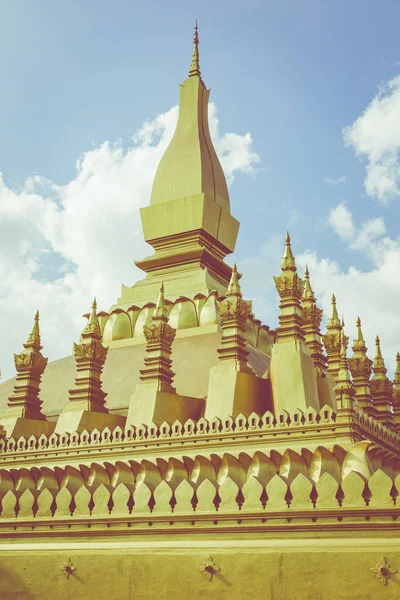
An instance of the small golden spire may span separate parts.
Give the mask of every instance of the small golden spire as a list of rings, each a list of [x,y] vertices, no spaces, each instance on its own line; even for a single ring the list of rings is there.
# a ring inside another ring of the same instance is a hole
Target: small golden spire
[[[365,345],[365,341],[363,337],[363,334],[361,326],[361,321],[359,317],[358,316],[356,323],[356,338],[355,336],[353,347],[352,347],[354,352],[358,351],[356,350],[361,350],[364,355],[366,354],[367,349]]]
[[[288,271],[286,270],[296,271],[295,259],[291,247],[291,242],[289,233],[287,230],[285,241],[285,248],[284,255],[282,259],[282,266],[281,264],[282,271]]]
[[[305,278],[303,295],[303,299],[310,299],[314,298],[314,293],[311,286],[310,280],[310,276],[308,268],[306,264],[305,271]]]
[[[393,380],[395,389],[399,391],[400,391],[400,352],[397,352],[396,357],[396,367]]]
[[[380,340],[379,336],[376,336],[376,350],[374,364],[374,370],[383,366],[384,368],[384,363],[381,351],[380,344]]]
[[[331,304],[332,308],[331,312],[331,316],[328,320],[328,327],[340,327],[341,325],[338,315],[336,303],[336,299],[335,294],[332,294]]]
[[[351,376],[349,368],[346,348],[347,344],[346,341],[346,337],[344,333],[344,329],[342,329],[340,336],[340,358],[339,375],[338,382],[342,383],[347,382],[352,384]],[[351,394],[354,395],[354,392]]]
[[[397,351],[396,358],[396,368],[394,373],[392,399],[393,397],[393,417],[394,423],[397,433],[400,433],[400,353]]]
[[[25,348],[33,348],[38,350],[42,349],[41,344],[40,332],[39,325],[39,312],[37,309],[34,319],[32,330],[28,337],[27,341],[24,345]]]
[[[393,413],[393,401],[392,397],[393,389],[393,384],[386,375],[387,371],[384,360],[382,356],[379,337],[377,335],[376,340],[376,352],[373,364],[373,376],[371,380],[371,393],[373,404],[376,414],[375,418],[384,425],[390,428],[394,428]]]
[[[321,341],[321,333],[320,328],[323,312],[317,305],[317,300],[311,286],[308,266],[305,267],[305,279],[302,300],[302,307],[303,327],[305,335],[305,341],[310,351],[312,359],[317,370],[318,375],[323,375],[327,368],[323,347]]]
[[[363,339],[363,335],[361,327],[361,322],[360,317],[358,317],[356,323],[357,335],[356,340],[359,341],[364,341]]]
[[[197,18],[195,24],[193,41],[194,45],[192,56],[192,59],[189,71],[189,77],[198,76],[196,77],[201,77],[200,67],[199,62],[199,51],[198,47],[199,43],[198,31]]]
[[[96,298],[95,296],[92,305],[92,309],[91,314],[89,320],[89,324],[95,324],[97,320],[97,315],[96,310],[97,312],[97,305]]]
[[[159,294],[157,301],[155,310],[153,316],[153,320],[162,320],[166,321],[168,320],[167,315],[167,308],[165,302],[164,290],[164,286],[163,282],[161,282]]]
[[[230,282],[228,286],[227,295],[242,297],[240,283],[239,285],[239,280],[241,276],[238,272],[236,262],[233,267]]]
[[[39,389],[42,375],[49,359],[43,357],[40,351],[42,349],[40,337],[39,324],[39,311],[37,311],[34,318],[34,322],[32,330],[28,337],[27,342],[23,344],[24,350],[18,354],[14,354],[14,360],[17,373],[16,383],[13,393],[8,399],[8,414],[25,418],[29,418],[39,420],[45,420],[45,417],[41,411],[41,402],[39,398]]]
[[[144,362],[144,368],[140,370],[140,380],[144,382],[156,384],[157,390],[172,393],[176,392],[172,382],[175,375],[171,368],[172,362],[170,358],[172,349],[172,344],[176,334],[176,330],[170,326],[168,322],[167,307],[165,303],[164,290],[163,282],[161,282],[159,294],[155,310],[152,317],[152,321],[149,326],[145,325],[143,329],[144,335],[146,339],[146,348]]]
[[[337,402],[338,418],[340,420],[348,420],[349,416],[349,411],[352,411],[353,407],[353,396],[355,395],[355,391],[350,372],[346,351],[347,339],[344,333],[344,329],[342,329],[340,333],[340,349],[339,370],[336,384],[334,388]]]
[[[361,321],[358,316],[356,323],[357,330],[355,339],[352,347],[354,354],[348,361],[356,392],[355,396],[360,407],[369,414],[372,414],[373,410],[371,397],[370,378],[372,370],[372,366],[373,362],[367,357],[367,349],[361,328]]]
[[[342,329],[340,337],[340,341],[341,345],[340,350],[341,361],[343,362],[347,358],[346,347],[344,332]],[[342,319],[342,324],[344,325],[343,321]]]
[[[97,316],[97,302],[95,296],[92,305],[92,309],[89,318],[88,322],[84,328],[81,335],[82,338],[95,337],[101,340],[101,331],[99,322]]]

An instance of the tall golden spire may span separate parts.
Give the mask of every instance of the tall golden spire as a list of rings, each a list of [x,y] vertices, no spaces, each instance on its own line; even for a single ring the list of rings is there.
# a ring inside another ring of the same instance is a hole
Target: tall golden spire
[[[226,297],[224,300],[218,302],[218,306],[220,315],[222,332],[221,345],[218,349],[219,359],[222,363],[230,363],[235,365],[235,370],[242,372],[252,373],[252,371],[247,365],[248,352],[246,348],[245,331],[246,321],[251,312],[251,303],[243,300],[239,281],[240,275],[235,264],[232,270],[232,273]]]
[[[372,360],[369,359],[367,355],[367,348],[363,336],[360,319],[358,316],[356,324],[356,337],[352,347],[354,354],[349,360],[349,365],[353,378],[355,389],[355,397],[358,402],[359,406],[369,414],[373,415],[373,408],[371,395],[370,378],[372,371]]]
[[[393,429],[392,396],[392,391],[393,385],[386,375],[387,371],[381,350],[379,337],[376,335],[376,351],[373,366],[373,372],[374,374],[371,380],[371,394],[376,417],[382,424]]]
[[[396,367],[394,376],[393,397],[393,417],[394,423],[397,433],[400,433],[400,353],[397,351],[396,360]]]
[[[178,121],[174,135],[159,164],[154,178],[149,206],[140,210],[145,240],[155,249],[154,254],[135,264],[147,274],[145,279],[136,283],[132,288],[123,288],[117,307],[126,308],[130,305],[156,301],[161,280],[170,299],[175,299],[182,295],[193,297],[197,294],[207,295],[213,291],[225,296],[232,269],[224,262],[225,256],[234,251],[239,224],[230,214],[230,200],[225,176],[211,139],[208,118],[209,93],[200,75],[197,24],[194,35],[194,49],[189,75],[180,87],[180,104]]]
[[[302,298],[303,327],[305,335],[305,342],[309,349],[315,366],[317,370],[318,375],[323,375],[327,369],[326,360],[323,349],[321,338],[320,326],[323,314],[323,311],[316,305],[316,298],[311,286],[308,267],[306,266],[305,272],[304,287]]]
[[[336,303],[336,298],[333,293],[331,303],[332,308],[330,318],[328,318],[327,331],[322,337],[323,343],[327,352],[328,362],[328,371],[336,382],[339,374],[339,369],[341,346],[341,334],[343,326],[339,318]],[[348,339],[345,335],[345,343],[347,348]]]
[[[197,20],[195,21],[194,36],[193,40],[194,46],[192,55],[192,59],[189,71],[189,77],[198,76],[196,77],[201,77],[200,67],[199,60],[199,47],[198,49],[199,44],[198,29]]]
[[[285,249],[281,265],[281,272],[280,276],[274,276],[275,283],[280,299],[280,307],[279,326],[277,329],[277,340],[287,338],[304,340],[304,334],[301,301],[303,290],[303,282],[298,275],[295,263],[295,259],[292,252],[289,233],[287,231],[285,242]]]
[[[338,422],[345,422],[350,425],[352,421],[353,405],[353,397],[355,394],[355,390],[351,378],[346,351],[347,342],[343,327],[340,334],[340,352],[339,367],[335,389],[337,404],[337,418]]]
[[[70,404],[66,407],[65,411],[76,411],[79,409],[87,411],[107,413],[108,411],[105,406],[105,399],[107,394],[102,390],[101,374],[107,356],[108,348],[104,347],[101,342],[101,331],[96,312],[97,308],[96,298],[93,299],[91,314],[88,322],[82,331],[81,336],[81,344],[73,344],[73,351],[76,363],[77,374],[74,388],[70,390],[69,394]]]
[[[163,392],[174,393],[176,389],[172,386],[172,382],[175,375],[171,368],[172,362],[170,358],[172,349],[172,343],[175,337],[176,330],[169,325],[164,294],[164,285],[161,283],[159,294],[155,310],[153,314],[152,321],[149,326],[144,326],[144,333],[146,340],[146,348],[144,361],[145,365],[140,371],[140,379],[143,383],[156,384],[158,391]]]
[[[27,342],[23,344],[25,350],[18,354],[14,354],[14,361],[17,372],[16,383],[13,393],[9,398],[7,411],[5,416],[10,417],[20,417],[38,420],[45,420],[45,416],[41,411],[41,402],[39,398],[39,390],[42,376],[48,361],[41,353],[42,346],[41,345],[39,323],[39,311],[36,311],[32,330],[28,337]]]

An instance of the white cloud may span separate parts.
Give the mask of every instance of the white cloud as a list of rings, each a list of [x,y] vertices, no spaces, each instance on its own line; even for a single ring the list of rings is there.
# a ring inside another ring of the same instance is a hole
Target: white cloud
[[[398,313],[400,290],[400,245],[398,241],[388,237],[383,218],[370,219],[362,223],[360,227],[355,227],[353,216],[347,207],[342,202],[330,214],[330,223],[338,235],[347,243],[348,247],[361,253],[371,261],[371,269],[361,271],[353,266],[346,270],[342,269],[336,261],[326,258],[319,258],[315,252],[308,251],[296,257],[298,265],[304,267],[307,263],[310,270],[313,287],[324,310],[325,319],[330,315],[330,295],[335,292],[339,313],[345,316],[347,333],[353,340],[356,319],[359,315],[362,321],[363,330],[369,349],[369,355],[373,358],[375,350],[375,336],[380,335],[383,353],[387,368],[392,372],[394,368],[396,352],[400,350],[400,331]],[[352,224],[343,227],[340,223],[340,215],[346,216],[347,222]]]
[[[400,242],[388,236],[383,218],[367,220],[359,226],[355,224],[353,215],[343,201],[329,215],[330,224],[347,247],[358,252],[371,261],[371,267],[364,270],[352,266],[345,270],[334,260],[319,256],[315,250],[299,251],[295,235],[292,236],[292,248],[295,255],[298,271],[301,277],[307,264],[310,272],[312,286],[318,299],[318,304],[324,311],[323,331],[331,311],[331,298],[333,292],[336,296],[339,314],[345,316],[346,332],[352,343],[355,333],[356,318],[360,315],[370,358],[374,358],[376,334],[380,336],[382,351],[390,376],[395,366],[395,355],[400,349],[399,303],[400,293]],[[281,257],[284,249],[284,235],[270,239],[269,243],[261,247],[258,256],[239,261],[239,267],[243,274],[243,291],[247,297],[255,298],[253,305],[257,316],[273,328],[277,325],[279,310],[279,299],[271,276],[279,274]]]
[[[138,207],[148,204],[153,178],[159,161],[174,132],[179,108],[175,107],[145,124],[136,133],[127,149],[120,140],[114,143],[106,142],[82,155],[76,163],[76,174],[73,180],[62,186],[43,177],[34,176],[27,179],[23,190],[18,192],[8,188],[0,177],[0,296],[2,303],[0,326],[3,342],[0,352],[0,364],[4,380],[14,375],[13,352],[20,352],[30,330],[36,308],[40,309],[43,352],[51,360],[70,354],[73,341],[77,339],[84,324],[81,315],[89,310],[93,296],[97,296],[100,309],[105,310],[119,298],[121,282],[131,286],[142,274],[133,264],[133,259],[139,259],[149,254],[149,248],[143,240]],[[220,133],[215,105],[211,104],[209,118],[214,143],[230,184],[238,172],[253,174],[260,157],[253,151],[251,134]]]
[[[330,210],[329,217],[329,222],[333,229],[338,234],[341,239],[348,241],[352,239],[354,235],[354,226],[353,222],[352,215],[344,201],[343,201],[333,209]]]
[[[343,130],[343,137],[345,145],[353,147],[357,155],[366,160],[366,175],[364,183],[365,189],[368,196],[377,198],[381,203],[387,203],[396,197],[400,197],[400,121],[398,117],[400,109],[400,76],[397,76],[381,87],[375,97],[367,107],[362,115],[357,118],[354,123]]]
[[[329,185],[338,185],[346,182],[347,180],[347,176],[340,176],[335,178],[328,176],[324,176],[324,181]]]

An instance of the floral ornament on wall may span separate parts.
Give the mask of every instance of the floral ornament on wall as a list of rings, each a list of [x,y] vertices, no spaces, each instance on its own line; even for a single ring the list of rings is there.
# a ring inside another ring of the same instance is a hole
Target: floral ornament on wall
[[[397,570],[390,567],[390,566],[383,555],[380,560],[376,566],[370,569],[382,582],[386,586],[392,574],[396,574]]]
[[[67,563],[60,567],[61,571],[63,572],[67,579],[68,579],[71,574],[75,571],[76,571],[76,567],[73,564],[70,558],[69,557]]]
[[[209,581],[211,581],[213,575],[221,569],[217,566],[213,560],[211,556],[209,556],[205,562],[200,568],[200,570],[203,574],[208,580]]]

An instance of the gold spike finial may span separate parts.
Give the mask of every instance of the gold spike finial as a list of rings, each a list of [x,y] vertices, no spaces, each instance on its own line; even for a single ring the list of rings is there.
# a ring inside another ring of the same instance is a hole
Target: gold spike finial
[[[399,384],[400,382],[400,352],[397,352],[396,356],[396,360],[395,379],[399,380]]]
[[[167,320],[167,308],[165,303],[164,286],[163,282],[161,282],[160,288],[155,310],[154,309],[153,319],[160,320]]]
[[[361,320],[359,316],[356,323],[357,335],[356,340],[360,342],[363,342],[363,333],[361,327]]]
[[[380,340],[379,336],[376,336],[376,351],[375,358],[378,359],[382,359],[382,355],[380,345]]]
[[[239,285],[239,280],[241,276],[238,272],[236,262],[233,267],[230,282],[228,286],[227,295],[242,297],[240,283]]]
[[[189,71],[189,77],[195,76],[199,77],[201,76],[199,60],[199,48],[198,50],[199,42],[198,31],[197,18],[195,24],[193,41],[194,45],[192,56],[192,59]]]
[[[340,336],[341,349],[340,350],[341,357],[342,357],[346,358],[347,354],[346,353],[346,342],[344,333],[344,329],[342,329]],[[342,322],[343,324],[343,321]]]
[[[335,294],[332,294],[331,304],[332,308],[331,315],[330,319],[328,321],[333,325],[339,325],[340,327],[340,321],[338,315],[336,303],[336,299]]]
[[[288,271],[286,270],[296,271],[295,259],[291,247],[291,242],[289,233],[287,230],[285,241],[285,248],[284,255],[282,259],[282,263],[281,265],[282,271]]]
[[[24,344],[24,348],[32,348],[41,349],[41,342],[39,324],[39,311],[37,310],[35,314],[33,326],[31,332],[28,337],[26,344]]]
[[[97,316],[97,302],[95,296],[92,303],[92,307],[88,322],[82,331],[81,338],[94,338],[101,339],[101,331],[99,322]]]
[[[96,298],[95,296],[92,305],[92,309],[89,320],[89,324],[92,325],[96,324],[97,320],[97,303]]]
[[[306,264],[305,271],[305,276],[303,295],[303,299],[313,299],[314,297],[314,293],[311,286],[310,280],[310,276],[308,268]]]
[[[363,337],[363,334],[361,326],[361,320],[359,316],[356,321],[356,336],[354,340],[353,349],[354,352],[361,351],[362,355],[366,356],[367,347],[365,345],[365,341]]]

